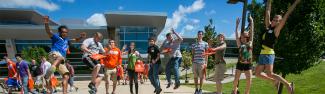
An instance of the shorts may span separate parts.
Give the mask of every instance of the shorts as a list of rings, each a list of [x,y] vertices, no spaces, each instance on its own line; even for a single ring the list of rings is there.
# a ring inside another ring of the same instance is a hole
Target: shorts
[[[198,77],[203,78],[204,74],[203,73],[204,66],[203,68],[204,63],[193,63],[192,68],[192,72],[193,70],[194,77]]]
[[[236,65],[236,69],[242,71],[247,71],[252,69],[252,64],[246,64],[238,62]]]
[[[83,60],[83,64],[84,62],[88,67],[92,69],[98,64],[99,64],[99,61],[97,60],[95,60],[89,57],[83,57],[82,62]]]
[[[49,54],[48,59],[49,57],[49,62],[53,63],[56,59],[56,58],[60,57],[64,59],[62,60],[65,60],[65,57],[62,56],[61,53],[60,53],[57,51],[51,51]],[[65,63],[63,62],[65,61],[61,62],[61,63]]]
[[[117,80],[117,72],[116,68],[105,68],[105,72],[104,77],[105,75],[105,80],[108,81],[110,79],[114,82],[118,81]]]
[[[219,63],[215,65],[215,69],[214,80],[217,81],[222,81],[224,78],[224,74],[226,71],[226,64],[224,63]]]
[[[58,68],[58,70],[57,70],[60,74],[61,75],[69,74],[69,72],[66,66],[65,65],[65,60],[64,62],[65,58],[65,57],[62,56],[61,53],[60,53],[56,51],[53,51],[49,53],[49,58],[50,62],[52,62],[53,63],[56,59],[60,57],[61,58],[63,58],[63,62],[62,60],[61,63],[56,66],[56,68],[50,68],[50,72],[53,72],[46,75],[49,75],[45,78],[49,78],[47,77],[55,72],[53,71]]]
[[[273,65],[274,63],[275,55],[273,54],[262,54],[259,56],[258,65]]]
[[[6,82],[7,86],[10,87],[15,87],[20,88],[21,86],[19,83],[19,81],[17,79],[9,78],[8,79]]]

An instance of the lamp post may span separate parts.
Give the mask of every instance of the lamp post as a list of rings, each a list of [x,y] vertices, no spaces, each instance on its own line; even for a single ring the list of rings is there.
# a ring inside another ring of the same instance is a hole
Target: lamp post
[[[237,4],[239,2],[243,2],[244,6],[243,5],[242,19],[241,32],[242,34],[244,32],[245,28],[246,17],[247,9],[247,0],[228,0],[227,3],[230,4]]]

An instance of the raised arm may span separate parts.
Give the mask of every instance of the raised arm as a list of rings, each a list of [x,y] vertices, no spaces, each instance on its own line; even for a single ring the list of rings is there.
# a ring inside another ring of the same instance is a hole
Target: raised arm
[[[128,53],[129,52],[125,50],[127,46],[128,45],[124,44],[121,51],[122,51],[122,55],[127,55]]]
[[[266,7],[265,16],[265,20],[264,18],[266,28],[268,28],[271,23],[270,18],[271,8],[272,0],[267,0],[267,1],[266,5],[267,3]]]
[[[238,33],[238,26],[240,22],[240,18],[237,18],[236,20],[236,24],[235,35],[237,47],[241,46],[240,45],[240,41]]]
[[[49,23],[49,17],[48,16],[44,16],[43,18],[45,27],[45,30],[49,37],[52,38],[53,34],[53,33],[50,28]]]
[[[301,0],[296,0],[293,5],[291,5],[288,9],[288,11],[287,11],[282,19],[278,25],[275,29],[275,36],[278,37],[282,28],[283,28],[289,16],[295,8],[297,5]]]
[[[249,16],[250,22],[250,31],[249,32],[251,44],[253,43],[253,38],[254,40],[253,36],[254,38],[254,21],[251,15]]]
[[[183,41],[183,39],[178,33],[177,34],[173,28],[171,30],[173,34],[175,34],[177,37],[178,42],[179,41]]]

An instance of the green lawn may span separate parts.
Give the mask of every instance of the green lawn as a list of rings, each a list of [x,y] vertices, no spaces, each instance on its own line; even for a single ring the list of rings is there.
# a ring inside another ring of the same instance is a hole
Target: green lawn
[[[302,72],[302,74],[292,74],[287,76],[286,79],[290,81],[295,82],[295,94],[324,94],[325,90],[325,62],[320,63],[320,64]],[[274,88],[272,83],[270,82],[265,81],[258,78],[254,78],[250,94],[277,94],[277,93]],[[223,88],[223,92],[227,94],[231,94],[232,88],[232,83],[226,83]],[[215,92],[215,84],[205,84],[203,88],[203,89],[208,91]],[[245,84],[245,80],[241,80],[240,83],[240,87],[239,87],[242,94],[244,92]],[[285,88],[284,89],[284,93],[282,94],[287,94],[287,92]],[[185,86],[194,87],[194,85],[193,85],[187,85]]]

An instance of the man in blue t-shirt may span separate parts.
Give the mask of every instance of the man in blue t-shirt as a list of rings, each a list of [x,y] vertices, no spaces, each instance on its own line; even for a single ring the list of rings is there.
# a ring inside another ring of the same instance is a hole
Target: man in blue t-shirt
[[[49,59],[52,64],[51,68],[50,68],[45,77],[47,79],[49,79],[51,74],[53,74],[57,67],[58,72],[62,75],[63,79],[62,82],[63,80],[63,94],[67,94],[67,89],[69,76],[69,72],[67,68],[64,63],[66,58],[67,51],[69,47],[69,42],[68,33],[69,31],[67,27],[65,26],[59,26],[58,29],[58,33],[56,34],[53,33],[50,28],[49,23],[49,17],[45,15],[44,20],[45,30],[47,34],[51,39],[52,43],[51,51],[49,55]],[[82,33],[81,36],[82,37],[71,39],[72,40],[78,41],[83,38],[86,37],[84,33]],[[51,90],[50,92],[52,92]]]

